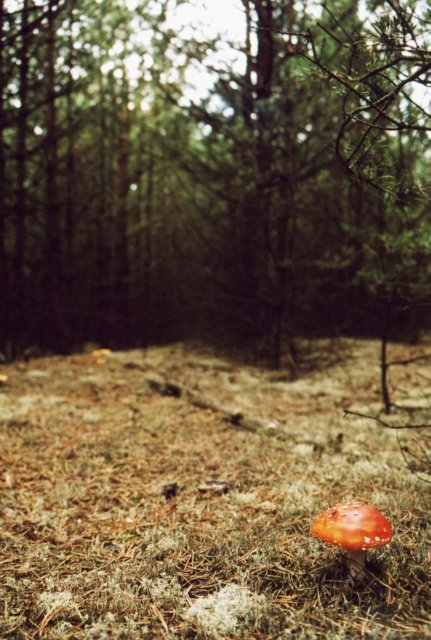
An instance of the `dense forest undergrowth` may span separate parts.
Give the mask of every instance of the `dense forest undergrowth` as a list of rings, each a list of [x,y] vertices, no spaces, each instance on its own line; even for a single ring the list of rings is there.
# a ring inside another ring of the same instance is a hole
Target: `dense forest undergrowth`
[[[107,350],[9,363],[1,367],[0,409],[1,487],[1,637],[17,639],[44,638],[50,639],[251,638],[264,640],[287,638],[428,638],[431,632],[430,486],[415,457],[405,460],[406,452],[426,443],[426,431],[388,430],[365,418],[344,414],[345,409],[376,416],[382,408],[378,341],[347,340],[314,342],[313,364],[294,381],[276,371],[248,365],[205,349],[183,344],[140,350],[111,352]],[[348,577],[344,553],[309,536],[312,517],[343,498],[370,502],[382,510],[395,529],[392,544],[372,551],[365,580],[357,582]],[[405,401],[429,423],[431,383],[431,364],[426,360],[412,367],[402,366],[392,371],[391,392],[401,406]],[[404,360],[424,354],[424,347],[390,344],[393,359]],[[401,426],[412,419],[399,411],[386,419]]]

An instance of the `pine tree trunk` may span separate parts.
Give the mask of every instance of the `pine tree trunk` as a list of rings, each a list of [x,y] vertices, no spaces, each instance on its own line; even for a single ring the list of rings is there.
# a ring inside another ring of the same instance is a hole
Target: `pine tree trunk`
[[[3,125],[4,121],[4,91],[5,81],[4,74],[5,70],[4,47],[4,1],[0,0],[0,291],[3,302],[0,306],[0,350],[4,352],[9,329],[8,311],[9,293],[9,282],[6,255],[5,221],[6,213],[5,180],[6,169],[5,164],[6,159],[5,156],[4,133]]]
[[[29,60],[29,35],[27,30],[29,5],[28,0],[24,0],[21,17],[21,26],[22,40],[20,54],[19,85],[19,100],[20,104],[18,115],[16,159],[17,185],[15,219],[15,236],[13,278],[13,308],[19,310],[19,316],[14,319],[17,334],[21,333],[26,321],[25,314],[24,265],[25,261],[26,245],[27,195],[26,181],[27,177],[27,143]],[[24,317],[21,316],[24,308]]]
[[[98,203],[94,227],[96,261],[95,290],[92,317],[96,318],[99,328],[96,332],[91,326],[90,331],[104,344],[108,344],[106,325],[99,320],[107,315],[108,309],[107,285],[110,281],[111,262],[105,232],[108,213],[107,195],[107,175],[106,142],[108,138],[108,130],[106,118],[106,101],[104,79],[102,73],[99,68],[98,76],[99,102],[98,127]]]
[[[65,245],[64,256],[65,260],[64,271],[65,285],[64,290],[66,295],[65,306],[66,313],[65,322],[68,328],[67,333],[70,340],[74,341],[73,328],[75,322],[73,316],[76,301],[75,294],[74,255],[75,233],[75,197],[76,161],[73,103],[74,82],[72,72],[74,64],[74,52],[72,32],[74,21],[73,11],[75,4],[74,0],[70,0],[68,21],[70,32],[68,44],[68,82],[67,105],[67,134],[66,183],[65,224]]]
[[[153,254],[153,210],[154,188],[154,174],[155,162],[153,150],[150,147],[149,154],[147,176],[147,184],[145,206],[145,218],[146,222],[145,229],[145,239],[144,258],[143,289],[145,302],[144,317],[144,336],[145,344],[150,344],[151,340],[151,330],[153,322],[152,303],[152,276]]]
[[[265,112],[265,105],[272,92],[272,76],[274,57],[273,35],[271,31],[272,19],[272,0],[242,0],[246,18],[246,53],[247,61],[242,90],[242,113],[245,125],[251,130],[251,140],[255,141],[254,151],[255,167],[254,189],[250,189],[244,199],[242,213],[242,223],[240,232],[242,280],[240,284],[243,299],[248,301],[247,313],[251,320],[250,326],[243,338],[253,340],[258,348],[267,341],[272,314],[269,289],[269,266],[270,262],[268,241],[271,198],[268,181],[272,165],[272,151],[268,136]],[[255,55],[252,44],[253,35],[256,31],[255,20],[257,24],[257,51]]]
[[[116,231],[114,291],[114,307],[116,311],[116,320],[119,330],[119,335],[128,342],[130,331],[130,301],[129,297],[130,283],[130,273],[128,239],[129,209],[127,200],[129,185],[129,164],[131,120],[128,108],[128,92],[126,71],[124,69],[124,84],[122,94],[122,106],[119,116],[119,133],[117,141],[116,203]]]
[[[63,331],[61,313],[61,301],[59,295],[62,288],[63,273],[61,262],[62,253],[61,240],[61,215],[58,194],[57,176],[58,150],[57,113],[56,107],[55,92],[56,73],[55,64],[56,51],[55,20],[55,0],[49,0],[47,11],[46,53],[46,91],[47,97],[46,126],[47,130],[46,141],[45,190],[46,224],[45,266],[46,272],[46,300],[44,324],[45,330],[45,342],[56,349],[61,347]]]

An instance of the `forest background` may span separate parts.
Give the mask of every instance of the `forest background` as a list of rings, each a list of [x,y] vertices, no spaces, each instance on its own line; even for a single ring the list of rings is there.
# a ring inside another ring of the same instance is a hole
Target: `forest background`
[[[288,0],[240,0],[244,18],[243,40],[230,43],[223,34],[205,38],[195,24],[176,29],[171,16],[188,4],[177,0],[130,2],[115,0],[1,0],[0,5],[0,351],[7,360],[35,348],[66,354],[90,340],[116,349],[187,339],[239,346],[271,366],[295,365],[298,337],[343,335],[383,336],[416,341],[429,327],[431,229],[429,195],[431,149],[429,109],[431,56],[429,51],[430,11],[426,2],[328,0],[326,4]],[[189,85],[192,69],[206,69],[208,92],[193,91]]]

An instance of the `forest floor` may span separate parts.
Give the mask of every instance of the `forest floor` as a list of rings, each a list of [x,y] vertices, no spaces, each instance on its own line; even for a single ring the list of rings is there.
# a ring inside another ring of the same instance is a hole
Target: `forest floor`
[[[422,463],[412,457],[430,444],[429,430],[387,430],[373,420],[343,413],[345,409],[375,415],[381,410],[378,341],[343,340],[313,342],[294,382],[279,372],[251,366],[202,348],[180,345],[111,353],[97,352],[11,363],[0,368],[0,542],[0,638],[41,639],[253,638],[257,639],[306,638],[431,638],[431,484],[420,479]],[[345,498],[369,502],[381,509],[395,528],[392,544],[372,551],[366,578],[358,583],[347,576],[344,552],[309,536],[311,519],[332,504]],[[394,400],[417,407],[417,411],[390,416],[391,423],[402,425],[411,420],[431,423],[431,361],[419,360],[414,365],[394,367],[391,376]],[[390,358],[401,359],[425,352],[427,348],[390,344]],[[400,442],[414,467],[409,469],[401,451]]]

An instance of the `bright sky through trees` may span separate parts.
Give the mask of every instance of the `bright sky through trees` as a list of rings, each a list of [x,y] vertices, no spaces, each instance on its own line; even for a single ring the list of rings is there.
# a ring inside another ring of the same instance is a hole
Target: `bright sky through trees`
[[[220,41],[217,54],[211,53],[211,63],[214,67],[223,68],[223,66],[238,67],[239,72],[245,63],[245,59],[238,51],[238,46],[244,42],[245,34],[245,22],[243,9],[240,0],[206,0],[206,2],[197,0],[180,5],[168,16],[168,25],[174,29],[180,38],[187,40],[198,38],[203,41],[220,36]],[[187,95],[190,99],[195,100],[206,95],[215,80],[214,76],[209,74],[203,60],[200,64],[196,63],[189,67],[185,77],[187,84]],[[126,0],[131,3],[136,0]]]
[[[211,51],[206,59],[190,63],[185,72],[184,78],[186,83],[183,102],[190,100],[197,101],[207,95],[216,78],[215,73],[209,73],[207,63],[214,69],[233,68],[241,74],[246,58],[241,54],[240,49],[244,42],[245,34],[245,18],[241,0],[192,0],[175,6],[174,1],[168,6],[166,26],[176,32],[180,40],[185,41],[196,39],[203,42],[219,37],[217,52]],[[129,55],[124,60],[130,82],[137,81],[143,72],[142,56],[133,50],[135,44],[150,44],[151,32],[137,27],[131,38]],[[429,105],[429,91],[420,82],[412,82],[410,88],[414,99],[425,108]],[[122,51],[124,44],[119,42],[111,49],[112,59],[101,67],[105,74],[115,67],[115,59]],[[373,32],[373,20],[366,20],[371,16],[366,7],[366,1],[362,0],[359,4],[359,15]],[[19,11],[22,7],[22,0],[5,0],[5,9],[9,12]],[[321,14],[322,8],[320,2],[308,2],[306,8],[307,12],[316,16]],[[140,0],[120,0],[133,12],[140,6]],[[416,9],[422,14],[426,8],[426,2],[419,0]],[[151,55],[148,51],[144,66],[148,69],[151,65]],[[178,67],[182,64],[180,55],[177,54],[174,64],[178,61]],[[34,5],[44,5],[43,0],[34,0]],[[385,7],[381,5],[377,13],[385,12]],[[154,9],[158,10],[158,3],[154,2]],[[80,77],[79,68],[74,75]]]
[[[241,69],[245,62],[242,55],[238,51],[238,45],[244,42],[245,30],[244,14],[240,0],[192,0],[176,7],[172,4],[168,9],[166,26],[173,29],[182,40],[190,40],[198,37],[202,42],[220,35],[220,42],[217,55],[211,54],[211,64],[217,68],[237,66]],[[206,95],[213,84],[216,77],[208,73],[203,60],[200,64],[195,63],[188,68],[185,75],[186,86],[186,95],[189,99],[197,100]],[[142,73],[142,61],[141,56],[132,50],[125,60],[129,80],[133,83]],[[124,46],[122,42],[118,42],[111,51],[113,59],[102,66],[102,72],[107,73],[115,67],[115,57],[121,53]],[[131,46],[133,50],[133,42],[143,44],[149,44],[151,37],[150,32],[137,29],[131,38]],[[8,12],[19,11],[22,7],[22,2],[18,0],[5,0],[5,7]],[[139,5],[139,0],[122,0],[131,11],[135,11]],[[38,0],[34,0],[34,4],[39,5]]]

